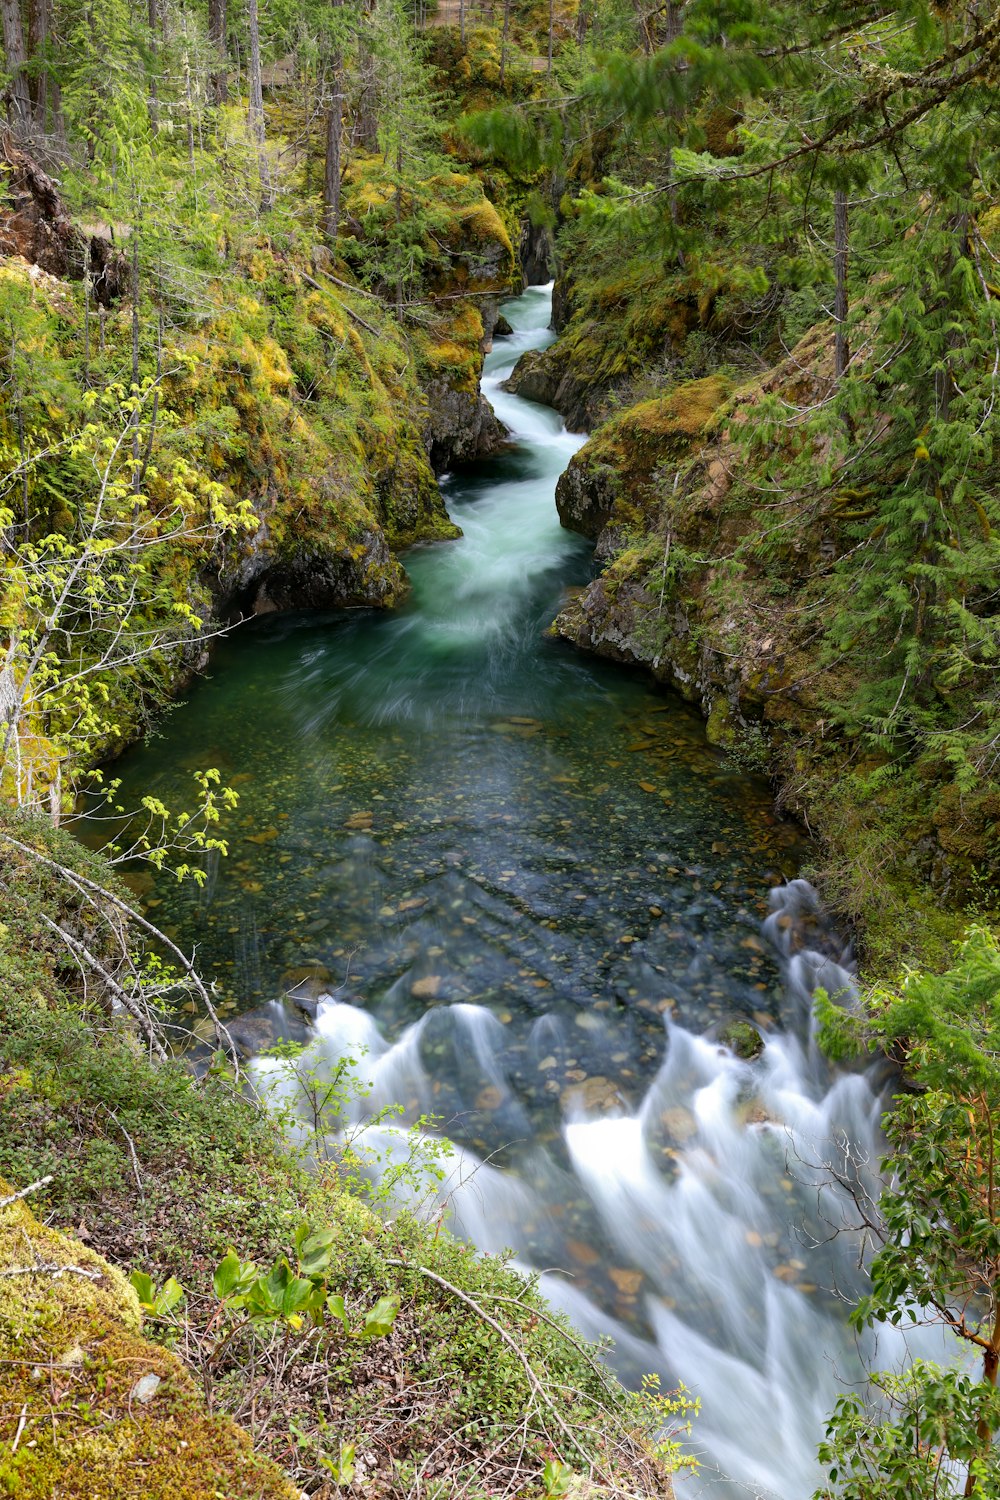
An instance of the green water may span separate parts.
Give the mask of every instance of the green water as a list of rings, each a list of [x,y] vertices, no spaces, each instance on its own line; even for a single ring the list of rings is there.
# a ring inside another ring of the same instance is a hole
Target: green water
[[[123,802],[151,792],[175,809],[190,800],[194,768],[216,766],[241,799],[225,824],[230,856],[208,858],[205,887],[137,877],[152,915],[197,956],[232,1012],[253,1009],[305,980],[363,1003],[390,1026],[411,1018],[425,1001],[472,1000],[500,1010],[619,1006],[652,1017],[658,1040],[665,1009],[692,1026],[715,1012],[774,1013],[777,977],[755,936],[768,888],[783,874],[794,875],[802,851],[794,827],[775,818],[766,784],[732,769],[705,741],[700,719],[679,700],[542,636],[566,589],[589,576],[589,547],[559,527],[552,499],[555,480],[581,439],[565,434],[557,414],[501,392],[497,385],[523,349],[546,342],[547,293],[534,288],[507,309],[522,330],[489,356],[485,384],[519,446],[445,483],[450,510],[465,532],[460,542],[413,550],[406,558],[413,593],[401,612],[267,618],[238,628],[216,651],[209,674],[168,717],[156,736],[119,762]]]

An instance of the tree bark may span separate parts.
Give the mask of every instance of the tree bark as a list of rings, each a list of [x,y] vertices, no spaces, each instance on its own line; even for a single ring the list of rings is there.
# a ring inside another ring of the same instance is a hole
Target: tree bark
[[[208,25],[209,40],[214,54],[215,64],[210,75],[211,100],[217,105],[226,104],[228,97],[228,77],[226,43],[226,0],[209,0]]]
[[[28,54],[34,60],[41,59],[42,65],[34,77],[28,80],[28,87],[35,127],[43,134],[47,129],[49,79],[47,61],[44,57],[50,28],[50,12],[51,0],[30,0],[28,22]]]
[[[249,93],[248,122],[251,135],[257,146],[262,208],[267,212],[273,205],[273,191],[269,166],[266,154],[266,131],[263,105],[261,53],[259,27],[258,0],[247,0],[247,11],[249,42]]]
[[[374,56],[365,31],[371,26],[375,10],[375,0],[363,0],[359,41],[359,65],[360,85],[357,114],[355,119],[354,140],[363,150],[373,153],[378,151],[377,85]]]
[[[159,37],[160,25],[159,0],[148,0],[148,23],[150,54],[149,87],[149,110],[150,122],[153,133],[157,133],[159,126],[159,100],[158,96],[159,70]]]
[[[850,359],[850,351],[846,327],[848,312],[848,285],[849,222],[847,194],[843,189],[836,189],[834,200],[834,253],[835,295],[834,314],[836,326],[835,341],[835,376],[838,383],[846,373]]]
[[[554,0],[549,0],[548,17],[548,39],[547,62],[547,73],[551,76],[553,64],[553,42],[554,20]]]
[[[324,237],[331,250],[335,247],[338,232],[341,179],[341,146],[343,127],[343,96],[341,79],[342,55],[338,52],[331,61],[331,94],[327,110],[323,201],[324,213]]]
[[[3,41],[7,64],[12,76],[7,97],[7,112],[10,126],[16,136],[23,137],[30,123],[31,115],[31,104],[26,71],[27,56],[20,4],[20,0],[0,0],[0,19],[2,23]]]

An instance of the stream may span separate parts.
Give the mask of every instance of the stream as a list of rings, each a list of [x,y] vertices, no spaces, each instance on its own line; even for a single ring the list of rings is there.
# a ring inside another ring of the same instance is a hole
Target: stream
[[[682,1379],[703,1404],[691,1443],[703,1466],[679,1495],[806,1500],[818,1478],[814,1451],[835,1396],[863,1370],[842,1298],[858,1290],[856,1239],[833,1231],[846,1214],[825,1164],[841,1164],[844,1139],[875,1160],[881,1099],[873,1075],[827,1070],[809,1035],[812,989],[853,993],[849,961],[799,871],[808,854],[798,830],[775,815],[767,785],[708,747],[696,712],[638,677],[578,654],[543,635],[567,590],[590,577],[590,546],[560,528],[552,497],[557,478],[583,439],[566,432],[558,415],[499,388],[522,351],[549,343],[550,289],[534,287],[504,307],[515,330],[487,356],[483,388],[515,439],[510,449],[443,483],[462,540],[408,553],[412,595],[401,611],[262,618],[222,642],[211,669],[151,740],[121,761],[122,797],[150,792],[177,808],[190,795],[192,769],[214,765],[241,798],[226,826],[229,858],[209,857],[204,887],[138,871],[131,878],[154,920],[197,955],[263,1093],[305,1118],[309,1111],[286,1061],[259,1055],[280,1036],[305,1041],[304,1066],[325,1079],[348,1057],[369,1092],[349,1107],[376,1176],[412,1153],[406,1124],[433,1115],[426,1139],[453,1144],[440,1181],[417,1162],[394,1190],[490,1252],[508,1248],[587,1335],[614,1338],[610,1360],[628,1383],[657,1371],[665,1388]],[[764,1038],[759,1057],[743,1061],[719,1041],[720,1029],[742,1018]],[[204,1037],[204,1017],[179,1017]],[[401,1116],[365,1120],[394,1105]]]

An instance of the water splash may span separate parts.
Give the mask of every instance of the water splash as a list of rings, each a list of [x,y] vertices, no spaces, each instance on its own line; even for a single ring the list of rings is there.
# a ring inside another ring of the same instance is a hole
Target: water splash
[[[670,1384],[681,1378],[703,1401],[695,1442],[705,1468],[680,1487],[684,1496],[751,1494],[801,1500],[818,1480],[814,1456],[822,1425],[841,1388],[862,1378],[864,1355],[846,1326],[844,1301],[861,1290],[857,1237],[846,1229],[852,1205],[833,1179],[842,1174],[847,1141],[858,1158],[879,1158],[880,1071],[836,1073],[820,1058],[811,1035],[809,981],[855,996],[852,963],[806,882],[794,881],[774,892],[762,933],[773,944],[784,978],[785,1026],[764,1037],[760,1056],[750,1061],[667,1019],[662,1061],[636,1109],[630,1110],[610,1077],[596,1097],[583,1078],[558,1091],[560,1122],[555,1133],[523,1085],[526,1062],[553,1074],[568,1038],[564,1016],[538,1016],[520,1038],[485,1008],[468,1004],[437,1006],[388,1044],[369,1015],[343,1002],[322,1001],[308,1060],[320,1073],[364,1048],[359,1074],[370,1088],[366,1109],[404,1102],[410,1112],[443,1115],[440,1132],[455,1139],[443,1182],[421,1174],[399,1183],[395,1201],[443,1218],[484,1251],[511,1247],[522,1266],[546,1271],[545,1291],[590,1336],[611,1333],[617,1342],[613,1360],[626,1380],[654,1370]],[[504,1149],[504,1169],[458,1142],[472,1120]],[[396,1166],[411,1147],[402,1132],[373,1126],[373,1145]],[[606,1021],[605,1047],[615,1054],[615,1024]],[[267,1063],[260,1081],[274,1090],[274,1064]]]

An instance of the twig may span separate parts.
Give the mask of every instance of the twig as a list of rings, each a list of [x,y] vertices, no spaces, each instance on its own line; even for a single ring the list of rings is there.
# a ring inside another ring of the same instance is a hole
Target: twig
[[[89,900],[106,922],[107,916],[92,898],[87,896],[87,890],[95,892],[140,926],[174,955],[193,985],[213,1024],[217,1039],[228,1054],[238,1079],[240,1072],[239,1054],[227,1027],[221,1022],[204,983],[191,961],[171,939],[138,911],[110,890],[87,877],[43,855],[40,851],[0,830],[0,837],[44,866],[54,871]]]
[[[382,304],[383,300],[378,294],[343,281],[321,267],[315,267],[320,274],[338,286],[353,293],[367,297]],[[307,282],[309,277],[302,276]]]
[[[115,1111],[109,1109],[108,1113],[118,1126],[125,1138],[129,1148],[134,1176],[141,1196],[144,1201],[145,1195],[136,1150],[132,1137],[119,1120]]]
[[[571,1430],[561,1417],[556,1407],[545,1391],[529,1360],[515,1339],[479,1304],[465,1292],[435,1272],[421,1265],[413,1266],[405,1262],[390,1261],[389,1264],[416,1271],[434,1282],[466,1305],[484,1322],[489,1326],[512,1351],[524,1370],[530,1386],[536,1396],[551,1412],[561,1431],[589,1468],[593,1461],[582,1447]]]
[[[71,1264],[65,1265],[53,1262],[42,1262],[35,1265],[0,1269],[0,1279],[31,1274],[50,1275],[55,1279],[67,1274],[74,1274],[92,1281],[102,1280],[103,1275],[101,1271]]]
[[[27,1415],[28,1407],[26,1402],[22,1407],[19,1417],[11,1449],[12,1455],[17,1451],[20,1439],[27,1423]]]
[[[49,1183],[53,1180],[53,1174],[49,1174],[0,1200],[0,1209],[7,1207]]]
[[[87,964],[104,982],[144,1032],[152,1049],[161,1061],[166,1061],[168,1054],[159,1038],[155,1024],[123,986],[119,984],[87,947],[44,913],[40,913],[40,919],[48,928],[62,939],[73,954]]]

